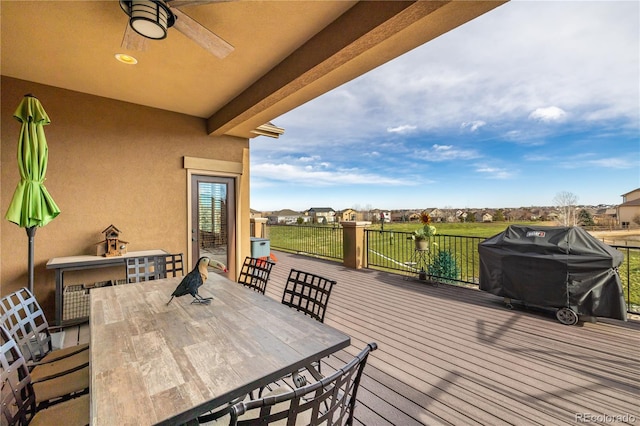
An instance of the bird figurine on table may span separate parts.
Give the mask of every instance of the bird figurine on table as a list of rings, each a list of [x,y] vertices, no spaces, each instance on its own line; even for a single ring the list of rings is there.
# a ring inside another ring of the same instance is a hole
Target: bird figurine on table
[[[221,270],[224,272],[228,272],[226,266],[220,262],[206,257],[201,257],[192,271],[187,274],[173,292],[170,299],[167,303],[168,306],[174,297],[180,297],[184,295],[189,294],[195,298],[191,303],[204,304],[210,304],[212,297],[204,298],[198,294],[198,288],[203,285],[208,277],[208,265]]]

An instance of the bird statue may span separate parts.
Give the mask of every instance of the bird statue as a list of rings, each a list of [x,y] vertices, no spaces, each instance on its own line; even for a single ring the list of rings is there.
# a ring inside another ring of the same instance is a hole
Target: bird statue
[[[195,299],[191,303],[204,304],[210,304],[212,297],[204,298],[198,294],[198,289],[205,282],[208,277],[208,265],[221,270],[224,272],[228,272],[226,266],[220,262],[206,257],[201,257],[192,271],[187,274],[173,292],[170,299],[167,303],[168,306],[170,304],[174,297],[180,297],[187,294],[191,294]]]

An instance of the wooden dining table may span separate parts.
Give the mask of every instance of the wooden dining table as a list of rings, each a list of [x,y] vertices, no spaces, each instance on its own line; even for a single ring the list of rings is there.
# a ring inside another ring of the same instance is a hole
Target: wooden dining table
[[[90,298],[90,375],[91,425],[123,425],[182,424],[276,380],[283,376],[350,345],[349,336],[228,279],[222,275],[211,272],[199,292],[202,297],[214,297],[210,304],[193,304],[191,295],[175,298],[167,305],[173,291],[183,277],[93,289]]]

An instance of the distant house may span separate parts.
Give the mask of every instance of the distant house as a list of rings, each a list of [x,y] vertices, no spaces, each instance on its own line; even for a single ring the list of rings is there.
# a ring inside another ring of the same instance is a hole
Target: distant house
[[[509,221],[515,221],[532,220],[532,216],[531,212],[526,209],[522,208],[521,208],[510,210],[506,215],[505,213],[505,218]]]
[[[338,216],[336,216],[340,222],[347,221],[356,221],[357,219],[357,212],[353,209],[349,208],[344,210],[343,210],[336,215]]]
[[[621,226],[626,228],[637,224],[633,219],[640,216],[640,188],[639,188],[622,195],[624,202],[617,207],[617,213],[619,222]]]
[[[270,213],[267,217],[268,221],[268,224],[274,225],[277,224],[292,224],[297,223],[298,218],[303,217],[304,222],[309,219],[304,217],[302,213],[287,209],[278,211]]]
[[[429,212],[432,222],[442,222],[446,221],[446,219],[447,213],[440,209],[436,208]]]
[[[608,207],[606,208],[601,208],[597,210],[593,215],[593,219],[596,225],[603,226],[613,227],[613,226],[617,225],[617,221],[618,213],[617,207]]]
[[[391,212],[391,221],[394,222],[406,222],[410,220],[410,216],[412,212],[407,210],[396,210]]]
[[[420,221],[420,213],[418,212],[413,212],[409,214],[408,213],[408,218],[410,222],[419,221]]]
[[[331,223],[335,222],[335,217],[336,213],[334,209],[327,207],[313,207],[308,210],[307,213],[313,220],[316,223]]]

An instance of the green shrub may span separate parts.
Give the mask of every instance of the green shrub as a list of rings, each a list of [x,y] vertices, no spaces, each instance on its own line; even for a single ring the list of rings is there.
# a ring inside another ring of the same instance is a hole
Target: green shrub
[[[447,251],[443,251],[439,250],[434,256],[428,268],[429,275],[437,278],[438,281],[446,283],[452,283],[456,280],[460,279],[461,274],[455,258]]]

